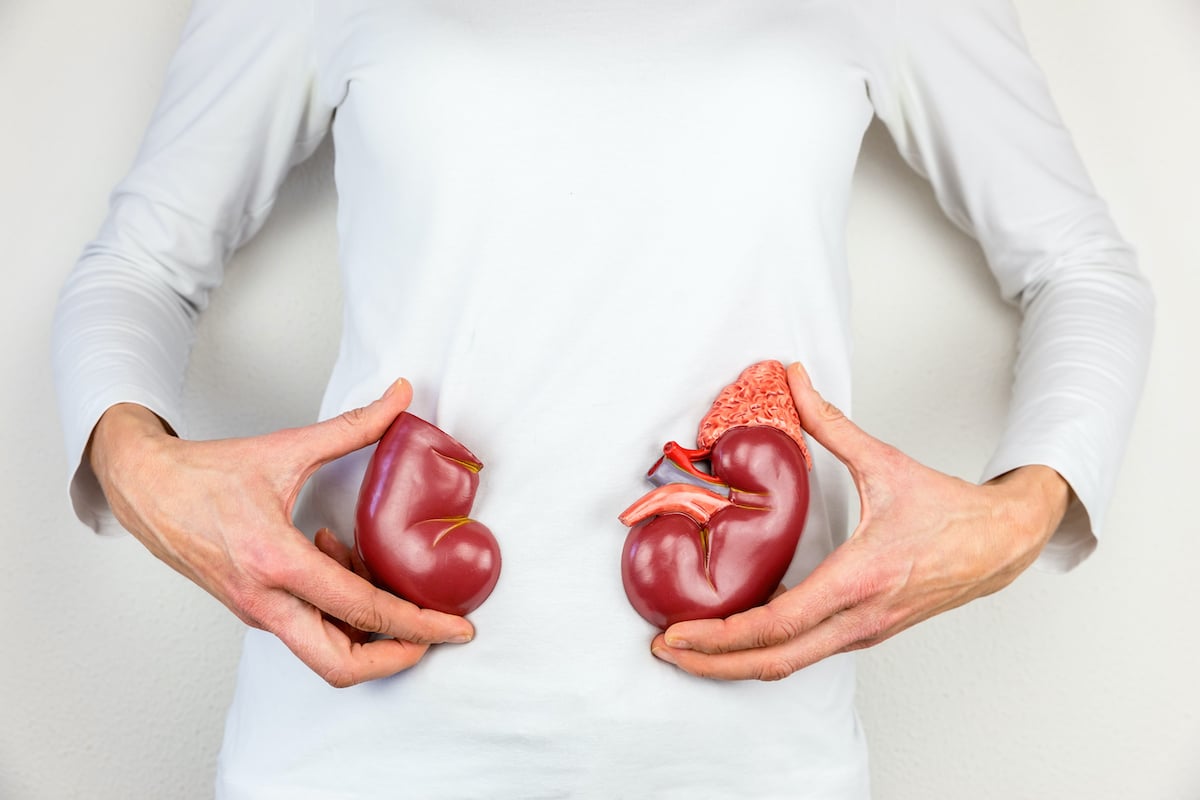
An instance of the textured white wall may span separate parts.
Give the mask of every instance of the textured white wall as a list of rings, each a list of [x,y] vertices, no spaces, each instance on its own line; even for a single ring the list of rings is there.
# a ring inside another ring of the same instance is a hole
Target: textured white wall
[[[864,655],[860,673],[862,713],[873,748],[878,800],[949,798],[1057,798],[1191,800],[1200,796],[1200,654],[1196,623],[1200,528],[1195,520],[1198,381],[1200,250],[1194,232],[1200,222],[1200,7],[1190,0],[1018,0],[1027,33],[1092,174],[1124,231],[1138,246],[1159,297],[1158,341],[1147,392],[1103,543],[1093,558],[1069,576],[1025,574],[1011,589],[918,627]],[[51,309],[61,280],[102,219],[107,195],[133,156],[187,8],[185,0],[9,0],[0,7],[0,244],[6,285],[0,293],[0,372],[11,384],[0,396],[0,507],[4,512],[0,575],[0,798],[201,798],[207,796],[239,644],[239,625],[222,607],[142,551],[133,539],[98,540],[76,523],[66,503],[64,465],[47,361]],[[1015,319],[999,301],[975,245],[943,221],[925,185],[900,162],[886,135],[873,128],[861,163],[850,228],[856,307],[856,416],[861,424],[940,469],[974,479],[985,460],[1003,414]],[[339,324],[329,143],[290,178],[268,228],[236,257],[227,283],[204,320],[189,379],[188,410],[201,437],[251,433],[311,420],[335,350]]]

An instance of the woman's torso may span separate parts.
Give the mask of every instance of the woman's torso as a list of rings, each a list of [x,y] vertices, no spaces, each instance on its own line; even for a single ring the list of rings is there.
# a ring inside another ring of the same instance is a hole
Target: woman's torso
[[[220,790],[227,797],[260,796],[273,784],[286,797],[865,797],[865,749],[853,708],[853,668],[848,656],[836,656],[776,684],[722,683],[691,678],[649,655],[651,630],[622,594],[619,560],[625,530],[615,516],[646,489],[642,477],[666,440],[694,441],[696,425],[717,391],[754,360],[802,360],[830,400],[849,406],[849,331],[843,231],[852,171],[871,114],[854,4],[792,1],[614,2],[388,2],[317,3],[318,88],[338,107],[333,125],[345,318],[342,346],[321,408],[324,418],[370,400],[400,374],[415,384],[412,411],[444,428],[485,461],[474,513],[501,541],[504,569],[493,596],[471,616],[479,634],[468,646],[439,646],[408,673],[348,690],[329,689],[266,633],[250,632],[221,760]],[[800,580],[849,528],[841,466],[817,447],[809,523],[786,582]],[[323,524],[350,540],[357,487],[370,452],[359,452],[318,472],[301,503],[297,521],[309,534]]]

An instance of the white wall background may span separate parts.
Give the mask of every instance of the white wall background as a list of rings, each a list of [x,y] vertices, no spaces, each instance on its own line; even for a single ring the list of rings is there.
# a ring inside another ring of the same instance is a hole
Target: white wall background
[[[860,706],[873,748],[877,800],[1060,798],[1176,800],[1200,799],[1200,523],[1196,520],[1200,342],[1200,6],[1192,0],[1017,0],[1029,39],[1095,180],[1126,235],[1138,246],[1159,298],[1158,340],[1149,383],[1104,541],[1092,559],[1067,577],[1028,573],[1005,592],[931,621],[863,655]],[[129,167],[187,9],[186,0],[7,0],[0,4],[0,247],[5,282],[0,297],[0,481],[0,798],[203,798],[209,787],[240,640],[240,625],[220,605],[152,558],[133,540],[97,540],[70,513],[48,361],[50,312],[63,277],[102,219],[108,192]],[[998,300],[977,248],[942,219],[926,186],[900,162],[887,136],[876,127],[868,137],[860,167],[849,234],[856,301],[856,417],[865,427],[940,469],[974,479],[988,455],[1005,408],[1015,318]],[[200,436],[256,433],[313,419],[339,332],[329,143],[293,174],[265,231],[238,256],[202,327],[189,379],[188,408]],[[933,287],[938,303],[921,299]]]

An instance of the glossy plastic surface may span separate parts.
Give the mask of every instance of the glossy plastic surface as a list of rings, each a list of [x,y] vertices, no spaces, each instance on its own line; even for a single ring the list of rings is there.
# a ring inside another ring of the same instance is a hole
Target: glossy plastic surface
[[[385,433],[370,460],[360,490],[356,514],[355,543],[360,556],[377,584],[421,607],[461,615],[476,609],[489,596],[499,578],[501,563],[499,544],[487,526],[469,517],[483,464],[464,446],[437,427],[410,413],[401,414]]]
[[[657,486],[623,512],[621,522],[631,526],[622,555],[622,577],[627,597],[640,615],[659,629],[689,619],[722,618],[767,602],[789,567],[805,524],[809,502],[809,458],[782,364],[773,360],[753,365],[720,394],[700,426],[701,449],[690,450],[670,441],[664,448],[664,454],[647,476]],[[708,460],[712,472],[702,471],[697,465]]]
[[[804,526],[809,500],[807,469],[803,454],[792,439],[774,427],[746,425],[723,433],[712,453],[713,472],[730,486],[730,505],[714,512],[704,523],[689,514],[670,509],[637,523],[627,535],[622,560],[622,576],[627,597],[641,616],[660,629],[687,619],[720,618],[765,603],[779,584],[792,559]]]

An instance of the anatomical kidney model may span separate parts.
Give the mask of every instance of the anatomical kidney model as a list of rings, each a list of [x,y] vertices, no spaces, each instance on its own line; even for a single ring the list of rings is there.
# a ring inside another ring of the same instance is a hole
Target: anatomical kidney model
[[[682,620],[725,617],[767,602],[790,564],[805,523],[809,498],[808,472],[812,466],[781,362],[767,360],[751,366],[720,393],[700,425],[695,450],[670,441],[646,477],[656,486],[619,516],[622,523],[630,527],[622,554],[622,577],[628,599],[643,618],[662,629]],[[697,467],[703,461],[711,462],[711,474]]]
[[[487,599],[499,577],[501,562],[498,542],[486,526],[468,517],[477,490],[482,463],[468,449],[440,429],[413,414],[401,413],[383,436],[369,462],[360,490],[356,513],[355,542],[358,553],[376,583],[419,606],[459,615],[473,611]]]

